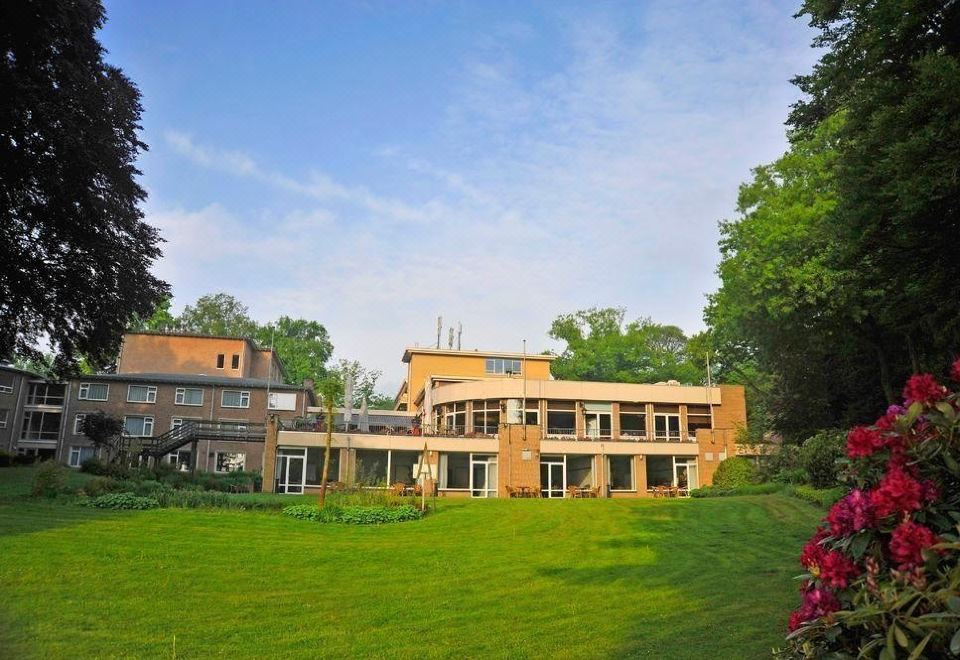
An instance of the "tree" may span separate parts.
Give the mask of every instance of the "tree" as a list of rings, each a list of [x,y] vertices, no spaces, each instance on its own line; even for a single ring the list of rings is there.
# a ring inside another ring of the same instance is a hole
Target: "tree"
[[[699,383],[704,379],[705,367],[703,363],[694,361],[687,351],[688,339],[678,327],[658,324],[648,319],[641,319],[624,325],[625,310],[616,308],[593,308],[556,317],[548,336],[566,343],[566,347],[551,367],[552,374],[559,379],[623,382],[658,382],[672,380],[688,383]]]
[[[193,305],[187,305],[177,319],[176,324],[179,330],[192,333],[222,336],[253,337],[258,328],[256,322],[249,317],[247,307],[231,295],[223,292],[201,296]]]
[[[395,402],[395,396],[377,392],[372,395],[368,400],[368,408],[378,410],[392,410]]]
[[[81,431],[91,442],[97,448],[105,448],[111,457],[124,430],[123,421],[119,418],[111,416],[102,411],[85,415],[80,426]]]
[[[94,35],[105,23],[105,11],[98,1],[26,0],[0,4],[0,211],[0,359],[11,359],[14,354],[37,358],[39,341],[44,338],[56,354],[55,370],[64,374],[73,370],[81,354],[94,364],[105,363],[118,349],[125,328],[135,315],[147,316],[169,291],[168,285],[151,274],[151,265],[161,256],[159,231],[144,222],[141,206],[147,194],[137,182],[136,158],[147,146],[138,138],[142,110],[139,91],[120,69],[103,61],[104,50]]]
[[[160,301],[150,317],[142,318],[137,316],[132,319],[128,329],[132,331],[167,332],[178,330],[178,319],[170,311],[172,302],[172,298],[169,296]]]
[[[282,361],[286,369],[289,384],[301,384],[305,378],[315,378],[323,376],[326,372],[326,364],[332,353],[333,347],[326,329],[320,322],[281,316],[276,323],[258,327],[254,335],[261,346],[273,346],[275,351]]]
[[[331,371],[337,374],[341,381],[345,383],[348,378],[352,378],[353,386],[353,399],[352,404],[354,408],[359,408],[364,398],[368,400],[368,407],[375,398],[385,396],[375,394],[376,385],[382,372],[379,370],[366,368],[357,360],[340,359],[335,367]],[[343,393],[337,401],[337,405],[344,405]],[[390,406],[392,409],[392,397]]]
[[[317,390],[321,397],[326,416],[326,434],[324,458],[319,499],[319,507],[323,508],[325,504],[332,440],[334,413],[333,411],[337,401],[342,399],[344,386],[340,376],[332,372],[320,382]]]

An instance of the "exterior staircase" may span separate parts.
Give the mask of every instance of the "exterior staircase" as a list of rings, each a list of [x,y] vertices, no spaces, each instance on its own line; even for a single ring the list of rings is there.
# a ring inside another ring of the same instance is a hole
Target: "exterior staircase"
[[[266,435],[266,423],[245,422],[185,421],[181,425],[153,438],[144,438],[140,450],[140,454],[146,457],[160,458],[186,445],[199,440],[209,440],[251,442],[264,442]]]

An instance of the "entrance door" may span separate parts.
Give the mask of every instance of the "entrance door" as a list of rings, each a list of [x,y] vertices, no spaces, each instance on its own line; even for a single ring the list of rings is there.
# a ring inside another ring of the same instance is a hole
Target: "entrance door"
[[[471,495],[474,497],[496,497],[498,479],[497,460],[496,456],[483,456],[473,455],[471,458]]]
[[[674,468],[674,484],[679,488],[688,491],[698,487],[698,478],[697,467],[695,463],[675,463]]]
[[[562,459],[558,460],[551,460],[541,461],[541,488],[542,496],[548,498],[560,498],[564,497],[565,491],[565,465]]]
[[[304,490],[305,464],[306,460],[304,455],[290,455],[280,454],[277,458],[277,469],[276,471],[278,480],[277,493],[298,494],[302,494]]]

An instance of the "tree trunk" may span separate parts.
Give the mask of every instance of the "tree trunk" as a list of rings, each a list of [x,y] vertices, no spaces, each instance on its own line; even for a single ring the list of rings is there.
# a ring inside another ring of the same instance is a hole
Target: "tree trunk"
[[[324,458],[322,471],[321,486],[319,498],[319,507],[323,508],[325,504],[325,498],[327,487],[328,476],[332,439],[333,413],[333,401],[327,402],[326,419],[326,437]]]

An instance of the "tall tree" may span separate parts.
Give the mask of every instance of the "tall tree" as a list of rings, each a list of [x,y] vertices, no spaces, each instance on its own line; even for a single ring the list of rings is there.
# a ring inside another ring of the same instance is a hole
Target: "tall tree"
[[[326,433],[324,459],[321,480],[321,487],[319,497],[319,507],[324,508],[330,460],[334,419],[334,408],[343,397],[344,385],[342,380],[338,374],[333,373],[328,375],[318,384],[318,392],[321,396],[326,418]]]
[[[318,379],[327,373],[326,364],[332,353],[333,347],[325,327],[318,322],[281,316],[277,322],[259,326],[253,335],[263,347],[273,345],[275,351],[282,361],[286,369],[289,382],[295,384],[301,384],[305,378]]]
[[[94,34],[104,25],[105,11],[98,0],[24,0],[0,3],[0,225],[0,358],[9,359],[15,354],[37,358],[40,338],[45,337],[56,355],[57,372],[73,371],[81,354],[95,364],[106,362],[117,351],[125,328],[135,315],[147,317],[169,291],[169,286],[149,273],[152,265],[161,254],[159,232],[144,222],[141,205],[147,194],[137,182],[136,158],[147,147],[139,138],[141,107],[139,91],[120,69],[104,62],[104,50]]]
[[[187,305],[177,319],[178,329],[187,332],[223,336],[253,337],[258,328],[257,323],[249,317],[248,308],[231,294],[221,293],[203,295],[192,305]]]
[[[153,313],[149,317],[143,318],[136,316],[132,319],[128,328],[129,330],[138,331],[164,332],[178,330],[178,318],[171,313],[172,298],[168,296],[159,302]]]
[[[566,343],[566,347],[550,368],[554,376],[559,379],[624,382],[655,382],[675,380],[685,383],[700,383],[704,375],[704,364],[692,359],[687,350],[688,339],[679,327],[658,324],[644,318],[624,324],[625,310],[617,308],[592,308],[560,316],[555,319],[549,332],[549,337]]]
[[[381,403],[385,395],[377,395],[376,386],[382,372],[379,370],[366,368],[357,360],[340,359],[332,370],[345,383],[348,377],[353,380],[353,398],[352,405],[358,409],[365,397],[369,403],[375,400]],[[344,399],[342,394],[336,405],[343,405]]]

